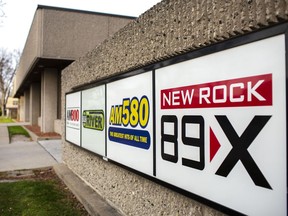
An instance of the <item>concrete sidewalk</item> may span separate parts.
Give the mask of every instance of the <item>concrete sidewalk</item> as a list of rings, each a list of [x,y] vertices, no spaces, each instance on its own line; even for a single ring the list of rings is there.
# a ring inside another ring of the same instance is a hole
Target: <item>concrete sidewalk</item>
[[[9,123],[2,123],[1,122],[0,127],[3,126],[19,126],[30,125],[30,123],[28,122],[11,122]]]
[[[26,169],[31,169],[47,167],[52,166],[58,163],[47,151],[36,142],[16,142],[12,144],[0,144],[0,171],[8,171]]]
[[[9,123],[5,124],[1,123],[0,126],[0,171],[8,171],[24,169],[33,169],[53,166],[54,165],[62,161],[61,140],[53,140],[41,141],[41,144],[35,141],[30,142],[26,141],[18,141],[10,143],[7,125],[26,125],[30,123]]]
[[[28,125],[31,123],[27,122],[15,122],[11,123],[1,123],[0,126],[0,145],[5,144],[9,144],[10,141],[9,136],[8,130],[7,126],[21,126]]]
[[[9,141],[9,136],[7,126],[4,126],[0,125],[0,145],[7,144],[9,144],[10,140]]]
[[[63,162],[62,161],[62,140],[39,140],[38,142],[53,158],[59,163]]]

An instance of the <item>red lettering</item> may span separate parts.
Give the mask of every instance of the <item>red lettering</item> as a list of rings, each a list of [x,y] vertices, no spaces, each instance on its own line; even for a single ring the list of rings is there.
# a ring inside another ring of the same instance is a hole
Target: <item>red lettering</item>
[[[68,110],[67,113],[67,120],[74,121],[79,121],[79,110],[78,109],[76,110]]]

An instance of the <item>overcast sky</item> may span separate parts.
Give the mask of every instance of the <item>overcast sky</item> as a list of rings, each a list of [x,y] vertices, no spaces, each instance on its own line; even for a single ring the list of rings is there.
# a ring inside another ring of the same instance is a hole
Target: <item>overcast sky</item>
[[[11,51],[18,48],[21,52],[24,47],[26,40],[32,21],[35,12],[38,5],[42,5],[55,6],[59,7],[76,9],[99,12],[122,15],[133,16],[137,17],[156,4],[162,0],[1,0],[6,4],[1,8],[4,12],[6,17],[1,18],[0,31],[0,48],[5,48]]]

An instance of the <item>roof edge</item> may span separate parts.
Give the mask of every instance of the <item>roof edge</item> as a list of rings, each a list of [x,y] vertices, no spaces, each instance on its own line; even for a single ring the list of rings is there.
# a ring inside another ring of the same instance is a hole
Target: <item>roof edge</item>
[[[57,10],[72,12],[76,12],[90,14],[106,16],[118,17],[130,19],[136,19],[137,17],[130,16],[124,15],[111,14],[102,12],[96,12],[84,10],[77,9],[73,9],[61,7],[53,6],[42,5],[38,5],[36,10],[40,9]]]

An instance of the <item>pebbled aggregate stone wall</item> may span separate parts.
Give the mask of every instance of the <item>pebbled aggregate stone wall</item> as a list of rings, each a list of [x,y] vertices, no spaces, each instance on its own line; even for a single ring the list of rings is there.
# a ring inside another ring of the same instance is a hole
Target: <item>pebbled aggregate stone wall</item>
[[[133,70],[177,55],[195,50],[222,41],[264,28],[288,21],[288,0],[163,0],[119,31],[110,38],[62,71],[62,127],[64,132],[65,94],[73,89],[72,88],[93,82]],[[105,161],[93,154],[65,142],[65,134],[63,134],[63,159],[66,164],[106,199],[126,215],[216,215],[224,214],[193,200],[150,181],[138,175]]]

